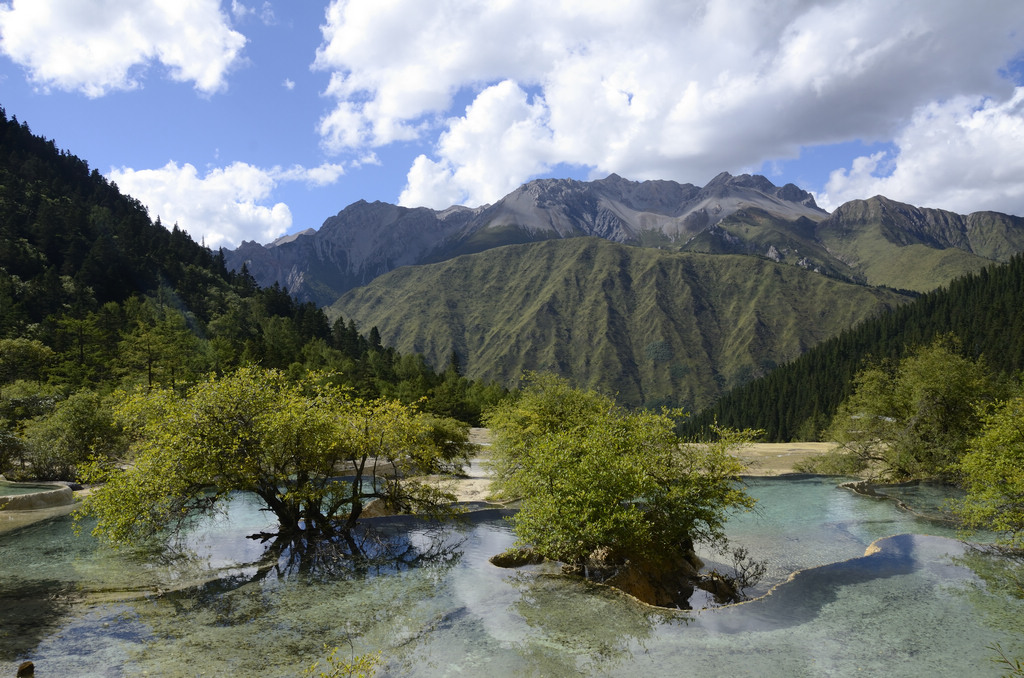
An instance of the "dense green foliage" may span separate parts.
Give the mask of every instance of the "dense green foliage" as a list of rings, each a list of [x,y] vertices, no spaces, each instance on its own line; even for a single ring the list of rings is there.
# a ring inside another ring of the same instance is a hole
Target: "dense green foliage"
[[[24,437],[28,456],[32,461],[32,472],[34,477],[47,480],[72,479],[78,476],[79,467],[93,458],[120,458],[127,452],[127,442],[120,427],[116,425],[108,398],[102,398],[94,391],[82,390],[56,402],[50,415],[34,418],[26,423]]]
[[[1024,549],[1024,391],[1000,403],[984,417],[981,431],[971,443],[970,450],[960,461],[958,466],[967,494],[965,500],[956,509],[969,528],[994,530],[1003,533],[1003,542],[1017,549]]]
[[[58,148],[0,110],[0,473],[71,478],[85,448],[62,444],[54,448],[39,441],[56,436],[59,423],[45,424],[47,417],[71,416],[54,408],[80,390],[93,393],[100,403],[115,388],[186,389],[211,373],[225,374],[247,364],[283,370],[296,379],[309,370],[331,371],[363,398],[390,397],[444,415],[475,423],[483,407],[501,397],[503,390],[493,385],[474,384],[462,376],[457,360],[439,374],[418,355],[403,355],[383,345],[374,327],[365,335],[353,321],[338,317],[332,325],[323,311],[311,303],[299,303],[278,285],[260,289],[246,271],[228,272],[222,256],[194,242],[183,230],[152,222],[141,202],[126,196],[82,160]],[[25,461],[12,471],[11,462]]]
[[[1006,386],[996,380],[983,362],[962,357],[956,352],[952,340],[945,339],[919,349],[896,364],[882,363],[865,368],[855,376],[853,393],[840,405],[827,435],[840,444],[839,453],[851,458],[850,470],[866,469],[887,480],[903,480],[927,477],[953,478],[959,461],[967,451],[969,442],[981,427],[978,412],[1005,392]]]
[[[868,366],[855,375],[853,392],[840,406],[827,434],[840,445],[830,454],[807,461],[802,471],[837,474],[859,474],[886,481],[937,478],[963,487],[964,499],[953,504],[967,531],[988,530],[1002,533],[1001,543],[1019,551],[1024,545],[1024,380],[996,374],[981,360],[966,359],[958,352],[955,340],[947,336],[915,351],[897,363],[889,361]]]
[[[500,248],[432,265],[400,268],[346,294],[328,311],[353,317],[363,324],[379,327],[383,339],[403,351],[423,353],[432,364],[442,364],[453,350],[464,358],[467,377],[512,384],[527,370],[555,372],[591,389],[614,394],[619,403],[631,407],[680,407],[691,411],[709,404],[725,390],[765,374],[853,324],[898,306],[910,298],[894,292],[845,283],[801,268],[754,257],[671,252],[623,245],[596,238],[573,238]]]
[[[487,422],[494,435],[493,460],[497,490],[509,498],[522,498],[522,507],[512,520],[519,542],[533,547],[539,554],[571,564],[579,563],[599,549],[607,549],[615,559],[682,557],[697,541],[720,544],[724,541],[723,524],[729,511],[751,508],[754,500],[742,490],[737,478],[743,466],[726,451],[750,436],[724,432],[717,443],[685,444],[674,433],[674,421],[670,413],[628,412],[618,407],[612,399],[594,392],[576,389],[555,375],[532,375],[518,398],[506,400],[487,415]]]
[[[866,321],[813,348],[791,362],[754,381],[729,392],[716,403],[685,424],[689,432],[705,429],[715,420],[724,426],[764,428],[768,441],[817,440],[843,400],[852,392],[855,374],[872,361],[900,361],[916,347],[931,343],[937,337],[950,334],[955,337],[965,358],[983,357],[989,368],[999,374],[1012,375],[1024,367],[1024,256],[1017,255],[1004,265],[993,266],[956,280],[947,287],[924,295],[913,302]]]
[[[210,512],[237,491],[253,492],[277,518],[281,534],[349,534],[368,500],[380,498],[394,511],[421,513],[445,510],[455,498],[413,477],[460,468],[468,453],[467,430],[418,413],[394,400],[365,401],[330,383],[328,377],[312,372],[298,382],[288,380],[280,371],[243,368],[227,376],[198,383],[181,396],[171,388],[144,390],[123,397],[115,411],[133,441],[128,465],[96,463],[87,474],[90,480],[103,483],[86,500],[82,513],[98,518],[94,534],[116,544],[139,542],[189,521],[196,513]]]

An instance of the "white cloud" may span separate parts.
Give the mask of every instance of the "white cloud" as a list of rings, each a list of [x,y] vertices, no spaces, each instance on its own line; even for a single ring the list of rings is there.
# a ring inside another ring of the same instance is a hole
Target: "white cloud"
[[[243,19],[247,16],[255,13],[255,10],[245,5],[237,0],[231,0],[231,10],[236,19]]]
[[[282,86],[290,91],[295,89],[296,84],[292,79],[287,78],[283,81]]]
[[[448,130],[441,135],[437,145],[439,154],[444,160],[438,164],[421,155],[409,172],[408,183],[399,200],[400,204],[429,206],[439,210],[462,200],[475,205],[493,201],[493,196],[502,196],[515,189],[522,182],[517,178],[538,174],[549,169],[549,157],[553,150],[551,134],[546,124],[546,106],[540,101],[529,102],[527,93],[512,81],[505,81],[483,91],[466,110],[465,116],[451,121]],[[481,152],[482,145],[488,152]]]
[[[264,24],[269,26],[277,24],[277,18],[270,2],[264,2],[259,12],[260,19]]]
[[[277,23],[276,15],[270,2],[264,2],[262,6],[259,10],[248,6],[236,0],[231,0],[231,11],[237,20],[242,20],[248,16],[258,16],[261,22],[269,26]]]
[[[437,2],[414,0],[335,0],[328,8],[315,66],[332,74],[326,94],[336,101],[319,126],[325,148],[338,152],[358,151],[411,140],[436,144],[411,167],[402,202],[439,205],[447,200],[490,202],[531,175],[560,162],[586,166],[599,176],[613,171],[634,178],[666,178],[703,183],[721,170],[735,171],[799,154],[801,147],[845,141],[890,139],[919,107],[961,95],[1006,97],[1013,86],[997,74],[1021,50],[1024,19],[1017,0],[995,0],[980,7],[955,0],[922,0],[894,3],[884,0],[722,0],[553,3],[545,0]],[[464,111],[452,111],[453,101],[468,94],[473,101]]]
[[[1018,87],[1010,98],[1003,100],[963,97],[921,107],[895,138],[896,152],[889,154],[883,152],[855,159],[850,168],[832,172],[821,200],[826,209],[832,209],[846,201],[881,194],[893,199],[917,205],[937,207],[963,213],[985,209],[1024,215],[1024,87]]]
[[[238,161],[226,167],[212,169],[203,176],[189,162],[180,166],[171,160],[163,168],[139,170],[125,167],[111,170],[109,175],[122,192],[133,196],[146,205],[152,218],[159,218],[168,227],[175,223],[198,241],[202,240],[211,248],[234,247],[246,239],[267,242],[285,234],[293,224],[290,208],[283,202],[269,203],[274,188],[283,182],[304,182],[312,186],[324,186],[335,182],[343,173],[341,165],[325,164],[315,168],[301,167],[262,169]]]
[[[78,0],[14,0],[9,4],[0,4],[0,51],[27,69],[30,80],[42,87],[82,92],[90,97],[99,97],[113,90],[128,90],[140,87],[142,73],[152,63],[161,63],[175,81],[192,82],[198,91],[208,94],[225,89],[227,72],[239,62],[246,38],[231,28],[218,0],[107,0],[101,3]]]
[[[326,163],[314,168],[307,168],[297,165],[285,170],[276,167],[268,173],[276,182],[287,181],[299,181],[304,182],[311,186],[320,187],[335,183],[344,173],[344,167],[339,164]]]

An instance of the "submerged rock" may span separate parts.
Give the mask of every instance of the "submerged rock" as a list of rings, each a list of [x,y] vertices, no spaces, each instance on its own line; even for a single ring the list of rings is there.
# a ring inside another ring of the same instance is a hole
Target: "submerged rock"
[[[363,509],[360,515],[361,518],[368,518],[385,517],[397,515],[396,511],[392,510],[381,498],[376,498],[369,502]]]
[[[541,555],[531,548],[511,548],[490,558],[489,562],[498,567],[509,568],[513,568],[528,565],[538,564],[545,561],[545,557]]]
[[[613,587],[649,605],[677,609],[691,609],[690,600],[697,588],[707,591],[721,604],[732,603],[744,599],[734,580],[716,573],[701,574],[704,563],[694,551],[689,550],[674,558],[648,559],[618,557],[607,546],[596,550],[580,563],[562,565],[561,572]],[[489,562],[498,567],[512,568],[545,562],[545,557],[531,548],[512,548],[490,558]]]
[[[691,549],[673,558],[668,557],[656,559],[626,558],[614,554],[607,548],[596,549],[581,565],[563,567],[565,573],[581,575],[591,580],[612,586],[650,605],[669,608],[690,609],[689,601],[696,587],[700,586],[704,578],[698,573],[704,564]]]

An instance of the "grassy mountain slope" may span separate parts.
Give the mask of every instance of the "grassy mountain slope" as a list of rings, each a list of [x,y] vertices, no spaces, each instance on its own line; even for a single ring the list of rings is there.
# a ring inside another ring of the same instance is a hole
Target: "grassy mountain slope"
[[[990,212],[981,212],[965,216],[942,210],[916,207],[877,196],[867,200],[855,200],[842,205],[816,228],[816,237],[832,255],[860,273],[867,284],[926,292],[997,262],[1005,262],[1015,253],[1024,250],[1024,218]]]
[[[551,370],[590,387],[617,394],[622,402],[633,405],[673,404],[691,408],[707,405],[724,391],[763,374],[857,322],[907,301],[896,293],[841,282],[802,269],[754,257],[669,252],[621,245],[596,238],[572,238],[502,247],[432,265],[398,269],[344,295],[328,311],[328,316],[354,318],[362,327],[377,326],[384,341],[404,352],[422,353],[435,365],[443,365],[453,350],[459,354],[468,376],[513,383],[525,369]]]

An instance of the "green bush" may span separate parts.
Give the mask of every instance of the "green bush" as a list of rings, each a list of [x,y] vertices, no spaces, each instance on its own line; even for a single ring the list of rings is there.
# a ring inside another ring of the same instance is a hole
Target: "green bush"
[[[589,391],[578,390],[554,375],[532,375],[519,397],[504,401],[486,416],[493,435],[492,457],[497,491],[508,498],[522,498],[522,508],[512,520],[519,544],[532,545],[539,554],[571,565],[580,563],[599,549],[607,550],[615,559],[632,558],[655,559],[676,557],[689,552],[695,542],[724,545],[723,525],[730,510],[751,508],[754,500],[744,492],[738,478],[743,465],[727,452],[735,446],[751,440],[753,432],[720,431],[719,439],[711,443],[687,443],[676,436],[673,413],[629,412],[617,407],[611,398]]]
[[[120,427],[115,424],[110,403],[93,391],[80,391],[57,403],[50,414],[41,416],[26,423],[24,435],[28,458],[31,464],[31,476],[43,480],[77,480],[78,467],[93,457],[120,457],[126,449],[126,441]]]

